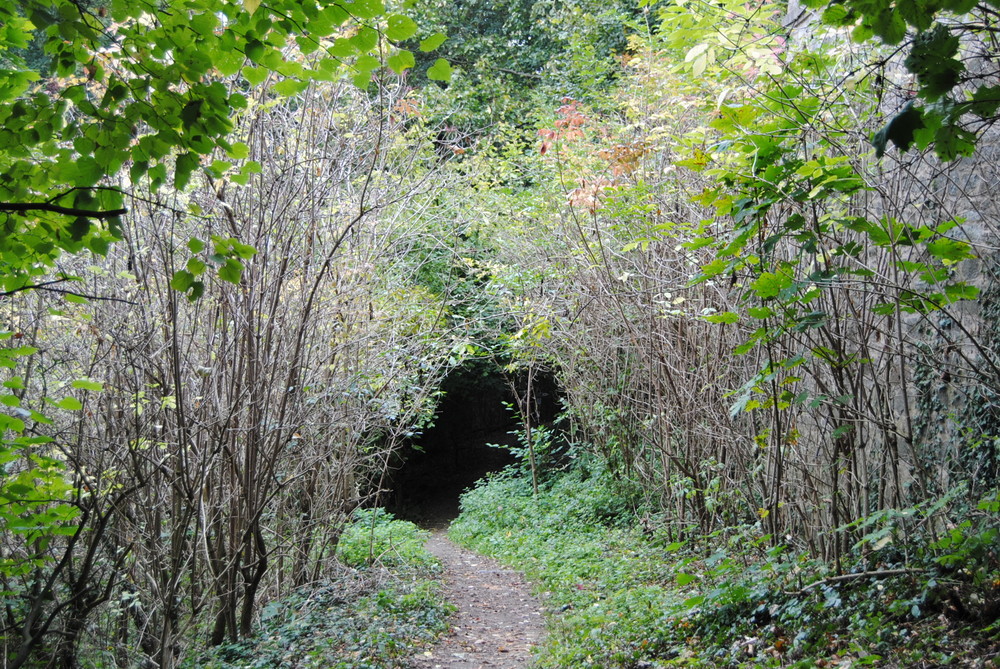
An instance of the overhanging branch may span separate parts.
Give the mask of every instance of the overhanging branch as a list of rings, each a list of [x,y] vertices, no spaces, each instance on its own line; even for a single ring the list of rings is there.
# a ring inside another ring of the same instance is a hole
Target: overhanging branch
[[[55,284],[66,282],[72,279],[62,278],[35,284],[27,285],[5,291],[0,291],[0,299],[25,291],[34,290],[44,291],[63,294],[98,301],[108,301],[119,302],[132,305],[137,304],[132,301],[115,297],[95,295],[59,288],[51,287]]]
[[[128,210],[124,208],[105,210],[91,210],[68,207],[43,202],[25,203],[11,203],[0,203],[0,212],[22,213],[32,211],[42,211],[86,218],[106,219],[124,215]]]

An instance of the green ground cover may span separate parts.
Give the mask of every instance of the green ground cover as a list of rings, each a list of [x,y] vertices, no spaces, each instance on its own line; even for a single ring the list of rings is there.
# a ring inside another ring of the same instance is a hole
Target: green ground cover
[[[385,669],[399,666],[419,648],[433,642],[447,627],[447,619],[453,608],[440,597],[440,563],[423,548],[428,534],[409,522],[398,520],[380,509],[358,512],[340,540],[338,555],[345,566],[338,574],[318,584],[310,584],[290,596],[263,607],[259,628],[254,637],[240,643],[223,645],[189,663],[189,667],[207,667],[216,669],[245,668]]]
[[[539,667],[655,667],[976,666],[989,667],[1000,649],[1000,586],[996,549],[995,502],[970,511],[968,524],[929,548],[896,540],[873,547],[893,524],[886,518],[873,519],[843,574],[834,574],[822,563],[759,535],[759,528],[731,528],[710,537],[683,538],[650,520],[626,486],[603,474],[578,470],[549,480],[533,498],[530,481],[512,474],[497,477],[464,495],[462,516],[451,526],[453,539],[524,569],[545,595],[551,635],[537,657]]]

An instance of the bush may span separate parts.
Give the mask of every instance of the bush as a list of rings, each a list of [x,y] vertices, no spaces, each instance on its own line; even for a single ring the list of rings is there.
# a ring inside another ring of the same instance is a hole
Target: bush
[[[395,519],[393,515],[381,508],[357,510],[354,514],[353,522],[346,528],[339,541],[337,553],[339,559],[346,565],[356,567],[376,565],[394,569],[418,569],[436,571],[440,564],[423,547],[430,533],[416,527],[413,523]]]
[[[399,667],[402,660],[415,654],[417,649],[430,644],[447,629],[447,618],[453,609],[440,595],[440,583],[433,579],[440,569],[439,563],[422,547],[427,535],[411,523],[394,519],[381,508],[357,512],[352,523],[346,528],[337,553],[345,565],[337,577],[296,591],[264,607],[255,637],[238,643],[222,645],[199,657],[190,659],[184,666],[219,669],[282,668],[311,669],[386,669]]]

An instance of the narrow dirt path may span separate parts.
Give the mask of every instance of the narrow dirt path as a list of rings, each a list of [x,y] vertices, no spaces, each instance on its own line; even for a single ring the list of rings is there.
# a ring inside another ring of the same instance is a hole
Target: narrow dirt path
[[[413,659],[410,666],[414,669],[514,669],[530,666],[532,657],[531,647],[540,642],[544,634],[541,606],[531,593],[531,588],[520,573],[506,568],[494,560],[459,547],[447,538],[445,529],[434,529],[427,545],[428,550],[442,561],[444,569],[445,597],[459,608],[452,620],[452,629],[432,648]]]

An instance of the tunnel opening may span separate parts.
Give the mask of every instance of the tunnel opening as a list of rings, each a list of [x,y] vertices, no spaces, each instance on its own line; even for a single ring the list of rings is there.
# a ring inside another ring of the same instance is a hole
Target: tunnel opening
[[[469,361],[452,371],[442,383],[443,396],[438,406],[433,424],[402,450],[399,467],[392,473],[387,508],[396,516],[424,526],[445,524],[459,515],[459,495],[492,472],[498,472],[518,461],[507,447],[516,446],[521,423],[510,379],[494,362],[478,359]],[[533,417],[537,424],[552,423],[558,412],[558,394],[554,376],[548,372],[535,375],[533,393],[537,401]],[[522,395],[527,379],[519,375],[513,379]]]

